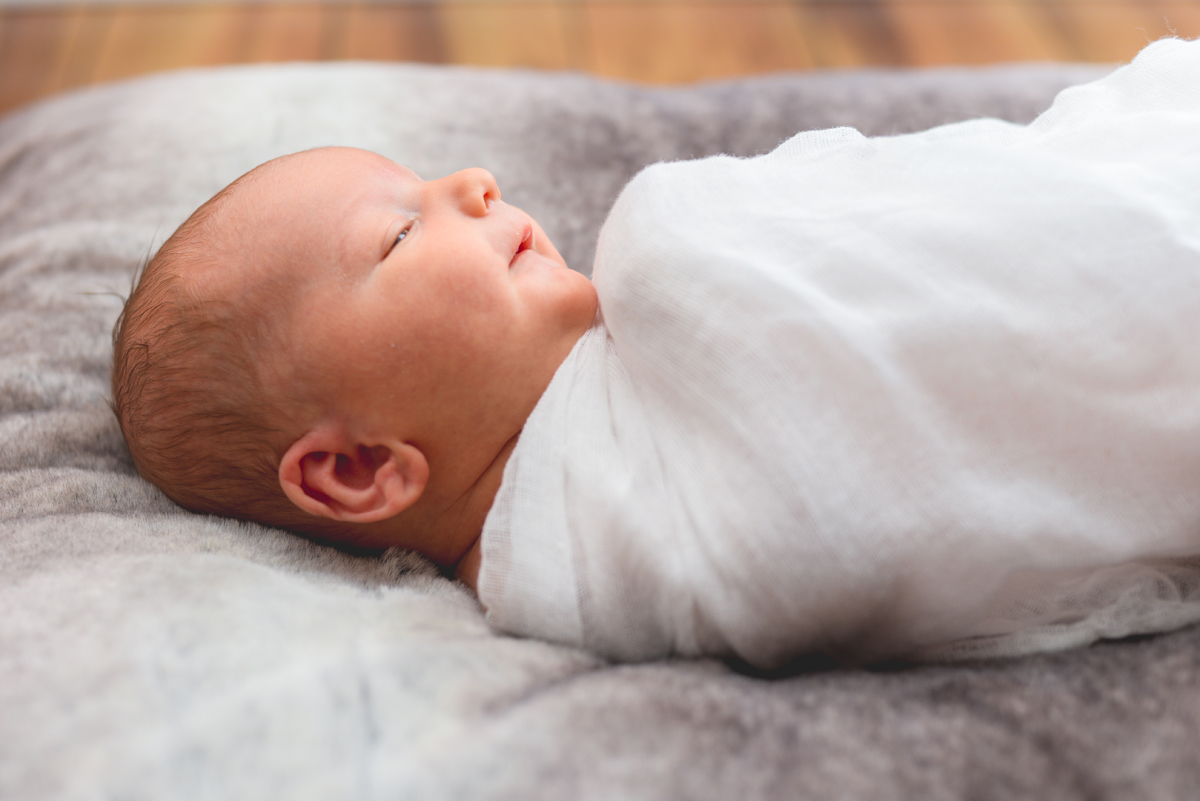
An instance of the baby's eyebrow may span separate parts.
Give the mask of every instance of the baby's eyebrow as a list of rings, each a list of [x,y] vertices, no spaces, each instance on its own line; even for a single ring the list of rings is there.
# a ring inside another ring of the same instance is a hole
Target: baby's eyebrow
[[[404,165],[396,164],[396,165],[402,172],[407,173],[408,176],[418,181],[419,182],[423,182],[419,175],[412,169]]]

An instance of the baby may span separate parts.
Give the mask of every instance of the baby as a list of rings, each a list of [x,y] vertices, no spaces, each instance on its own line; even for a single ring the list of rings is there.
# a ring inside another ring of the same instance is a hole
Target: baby
[[[587,648],[618,660],[729,653],[766,668],[818,649],[855,660],[1012,654],[1170,628],[1200,619],[1195,565],[1161,561],[1200,553],[1200,197],[1200,43],[1169,40],[1148,47],[1133,64],[1094,84],[1068,90],[1029,127],[982,119],[906,136],[868,139],[849,129],[801,133],[764,157],[655,164],[626,186],[601,230],[592,282],[567,268],[536,222],[503,202],[489,173],[472,169],[429,183],[380,157],[346,148],[311,151],[270,162],[232,184],[189,219],[149,264],[117,331],[113,401],[138,469],[187,508],[257,520],[356,548],[415,548],[472,584],[496,629]]]
[[[557,368],[596,315],[597,299],[590,281],[567,267],[542,229],[527,214],[503,202],[492,175],[478,168],[428,182],[379,155],[347,148],[325,148],[275,159],[242,176],[196,211],[161,248],[142,274],[115,331],[114,406],[138,470],[180,504],[196,511],[252,519],[351,547],[416,549],[474,585],[480,531],[521,428]]]

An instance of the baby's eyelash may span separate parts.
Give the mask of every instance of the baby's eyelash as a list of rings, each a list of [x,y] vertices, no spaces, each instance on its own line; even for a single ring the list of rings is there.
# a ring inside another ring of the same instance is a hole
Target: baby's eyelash
[[[389,253],[404,239],[407,237],[411,230],[412,225],[411,223],[400,231],[389,249]]]

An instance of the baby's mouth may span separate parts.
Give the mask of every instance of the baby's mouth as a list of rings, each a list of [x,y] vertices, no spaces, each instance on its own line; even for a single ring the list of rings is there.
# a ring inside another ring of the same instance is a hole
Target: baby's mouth
[[[510,262],[510,267],[513,265],[522,252],[534,249],[534,235],[532,226],[527,226],[525,230],[522,238]]]

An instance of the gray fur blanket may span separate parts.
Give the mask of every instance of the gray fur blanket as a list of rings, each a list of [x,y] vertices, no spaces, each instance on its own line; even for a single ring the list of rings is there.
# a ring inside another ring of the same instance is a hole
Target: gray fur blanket
[[[277,155],[327,143],[375,149],[431,178],[474,164],[492,169],[509,200],[539,218],[570,264],[587,271],[599,225],[618,190],[640,166],[660,159],[763,152],[798,130],[848,124],[871,134],[902,132],[981,114],[1030,120],[1062,86],[1100,75],[1099,68],[1040,66],[958,71],[786,75],[674,90],[636,88],[577,76],[352,64],[225,69],[168,75],[66,96],[8,116],[0,129],[0,797],[65,799],[620,798],[1003,799],[1191,798],[1200,784],[1200,629],[1029,659],[955,666],[850,670],[819,664],[794,665],[782,675],[760,676],[736,664],[707,661],[611,666],[583,652],[491,634],[472,595],[411,554],[353,557],[279,531],[185,513],[136,476],[107,405],[110,330],[135,267],[193,208],[242,171]]]

